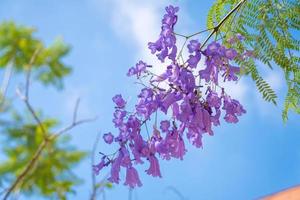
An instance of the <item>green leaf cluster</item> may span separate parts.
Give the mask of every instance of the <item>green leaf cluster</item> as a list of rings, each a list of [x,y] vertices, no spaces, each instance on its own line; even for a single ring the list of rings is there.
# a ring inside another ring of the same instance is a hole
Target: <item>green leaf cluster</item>
[[[34,53],[34,52],[38,50],[38,53],[32,67],[32,71],[34,72],[37,79],[46,85],[50,84],[60,88],[62,87],[62,78],[67,75],[71,72],[71,68],[65,64],[62,60],[70,51],[70,47],[65,44],[61,39],[56,39],[51,45],[47,46],[40,40],[34,36],[35,29],[28,27],[18,25],[13,22],[4,22],[0,24],[0,68],[4,68],[11,64],[14,66],[15,71],[21,73],[27,70],[28,65]]]
[[[285,75],[286,82],[288,87],[288,91],[286,96],[282,116],[285,121],[288,117],[288,111],[293,110],[300,115],[300,100],[299,83],[300,59],[299,55],[300,45],[299,33],[300,23],[300,1],[296,0],[244,0],[243,4],[236,13],[230,16],[219,30],[219,33],[223,39],[225,45],[230,45],[227,40],[238,33],[245,37],[245,40],[237,43],[234,47],[241,51],[245,49],[253,49],[253,59],[239,62],[243,68],[243,73],[251,75],[264,99],[272,102],[276,104],[276,94],[265,80],[260,76],[259,72],[260,62],[271,68],[275,65],[281,68]],[[209,12],[207,20],[207,28],[213,28],[222,18],[229,11],[242,0],[216,0]]]
[[[17,187],[23,194],[30,196],[31,195],[39,195],[56,199],[66,199],[67,194],[74,193],[73,187],[82,181],[70,170],[83,159],[87,153],[76,150],[69,143],[70,138],[65,136],[49,142],[36,163],[30,170],[30,171],[20,183]],[[0,183],[4,186],[11,183],[23,170],[32,158],[38,147],[42,142],[44,138],[40,126],[32,123],[26,122],[19,116],[16,124],[16,120],[11,126],[8,126],[2,131],[5,137],[4,141],[2,143],[1,149],[7,158],[5,161],[0,164]],[[47,132],[51,133],[52,129],[57,125],[57,121],[54,119],[45,119],[42,123]]]

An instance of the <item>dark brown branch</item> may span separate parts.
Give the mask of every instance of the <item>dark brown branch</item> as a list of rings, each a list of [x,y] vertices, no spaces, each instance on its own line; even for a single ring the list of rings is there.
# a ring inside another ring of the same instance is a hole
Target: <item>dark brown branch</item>
[[[228,12],[226,16],[224,16],[222,20],[216,25],[208,36],[202,44],[200,48],[201,49],[202,49],[213,35],[218,32],[221,27],[227,19],[241,7],[247,0],[241,0],[232,10]]]

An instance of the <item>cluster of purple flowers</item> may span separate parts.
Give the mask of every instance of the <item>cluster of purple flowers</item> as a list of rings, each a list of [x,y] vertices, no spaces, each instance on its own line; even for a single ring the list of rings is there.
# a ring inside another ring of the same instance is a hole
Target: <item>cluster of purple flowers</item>
[[[164,61],[167,57],[173,62],[166,69],[162,75],[157,76],[153,79],[148,80],[149,86],[143,87],[138,95],[138,100],[133,111],[126,110],[127,103],[120,94],[114,96],[112,100],[115,104],[115,111],[113,115],[113,123],[118,130],[118,134],[107,133],[103,135],[104,141],[108,144],[117,144],[119,147],[115,153],[108,155],[104,155],[99,163],[93,167],[96,174],[104,167],[111,166],[111,174],[108,180],[113,183],[119,183],[120,179],[120,172],[121,168],[126,168],[126,173],[125,184],[132,188],[138,186],[142,185],[137,171],[134,166],[145,162],[149,163],[149,167],[145,172],[154,177],[161,177],[161,173],[159,163],[159,158],[167,160],[174,158],[182,160],[186,152],[185,143],[186,139],[198,148],[202,147],[202,138],[204,134],[213,135],[213,126],[220,126],[221,111],[225,113],[224,120],[229,123],[238,123],[238,117],[246,112],[241,104],[236,100],[227,95],[224,89],[219,86],[219,78],[223,76],[223,81],[237,81],[240,68],[232,65],[231,63],[236,57],[240,56],[234,49],[228,48],[216,42],[210,43],[203,52],[200,48],[200,43],[196,40],[191,40],[187,46],[188,50],[190,54],[186,62],[180,64],[176,57],[177,51],[176,42],[176,38],[173,32],[174,26],[177,20],[178,7],[168,6],[162,22],[162,30],[159,39],[153,43],[149,42],[149,47],[152,53],[157,53],[158,59]],[[147,76],[154,76],[152,72],[147,69],[148,65],[141,60],[135,67],[130,68],[127,74],[129,76],[136,75],[138,79]],[[205,58],[205,68],[201,70],[197,69],[201,57]],[[157,113],[162,113],[166,119],[157,123]],[[148,129],[147,123],[155,117],[152,129]],[[165,83],[166,87],[158,87],[161,82]],[[146,130],[143,130],[143,126],[146,126]],[[202,81],[204,85],[200,85]]]

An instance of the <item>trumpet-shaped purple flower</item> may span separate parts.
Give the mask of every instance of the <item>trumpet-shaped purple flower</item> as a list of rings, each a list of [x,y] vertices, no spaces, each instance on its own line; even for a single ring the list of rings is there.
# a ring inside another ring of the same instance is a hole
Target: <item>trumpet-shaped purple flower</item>
[[[142,186],[142,184],[139,178],[139,176],[137,170],[133,167],[131,166],[127,168],[126,175],[126,179],[124,185],[128,185],[131,188],[133,188],[137,186],[140,187]]]
[[[141,76],[141,74],[145,72],[147,67],[151,67],[149,66],[145,63],[146,62],[140,61],[134,66],[136,67],[132,67],[128,70],[127,75],[128,76],[132,76],[134,75]]]
[[[150,164],[150,166],[148,170],[146,170],[147,174],[152,175],[154,177],[162,177],[161,174],[158,160],[157,159],[154,155],[150,155],[149,159],[148,157]]]
[[[115,95],[112,99],[114,103],[115,103],[118,108],[124,108],[126,104],[126,102],[119,93],[118,95]]]
[[[104,134],[103,137],[104,140],[107,144],[111,144],[113,142],[114,138],[114,137],[111,132]]]
[[[166,13],[162,21],[162,26],[160,35],[159,39],[155,42],[149,42],[148,45],[149,49],[150,49],[152,54],[158,52],[156,55],[161,62],[164,62],[165,58],[167,57],[173,61],[175,61],[177,51],[176,42],[176,38],[173,32],[174,32],[174,25],[175,25],[177,21],[177,17],[176,13],[180,10],[179,9],[178,7],[174,7],[170,5],[170,6],[166,7]]]
[[[117,158],[112,161],[111,170],[111,176],[107,179],[112,183],[116,183],[118,184],[120,179],[119,176],[121,164],[123,157],[123,155],[120,150],[119,153],[119,154]]]
[[[231,99],[228,95],[224,95],[223,97],[223,99],[224,97],[223,108],[226,112],[226,114],[224,118],[226,122],[233,123],[237,123],[239,121],[237,117],[237,116],[241,116],[242,114],[246,113],[246,112],[243,107],[239,102],[240,101],[234,100],[236,99]]]
[[[93,165],[93,172],[97,175],[99,175],[99,173],[103,168],[103,166],[104,168],[106,164],[105,161],[105,157],[103,157],[99,163],[95,165]]]

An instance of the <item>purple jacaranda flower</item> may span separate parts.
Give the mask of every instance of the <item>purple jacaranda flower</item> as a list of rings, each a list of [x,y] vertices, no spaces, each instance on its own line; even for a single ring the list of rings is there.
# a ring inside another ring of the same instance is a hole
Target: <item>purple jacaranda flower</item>
[[[195,109],[193,117],[189,126],[189,128],[194,128],[192,129],[197,130],[199,129],[201,133],[205,133],[206,132],[212,135],[213,133],[211,129],[211,125],[210,116],[207,110],[202,107],[202,105],[198,104],[195,107]]]
[[[196,85],[195,82],[195,78],[193,74],[189,70],[182,68],[180,71],[179,77],[178,78],[176,82],[179,84],[181,89],[184,90],[185,93],[190,93],[194,91]]]
[[[139,178],[139,176],[137,170],[133,167],[131,166],[127,168],[126,175],[126,179],[124,185],[128,185],[131,188],[133,188],[137,186],[140,187],[142,186],[142,184]]]
[[[209,82],[211,81],[217,84],[218,84],[218,78],[219,68],[215,65],[214,64],[212,60],[211,59],[207,59],[206,62],[206,68],[202,70],[199,71],[200,78],[206,80],[204,81]]]
[[[237,123],[239,121],[237,117],[238,116],[243,115],[241,114],[246,113],[246,110],[244,110],[243,106],[239,103],[240,102],[234,99],[231,99],[230,96],[226,95],[223,95],[223,108],[226,112],[225,116],[224,118],[226,122],[233,123]]]
[[[116,183],[118,184],[120,179],[119,176],[121,164],[123,158],[123,154],[120,150],[117,158],[116,158],[112,161],[111,170],[111,176],[107,179],[112,183]]]
[[[152,155],[147,159],[149,159],[150,165],[149,169],[147,170],[146,171],[148,175],[152,175],[154,177],[162,177],[161,175],[158,159],[153,155]]]
[[[170,94],[169,92],[163,100],[162,99],[161,110],[165,113],[167,113],[167,111],[170,105],[176,102],[177,101],[179,101],[182,97],[181,93],[177,92],[176,93],[174,92],[170,92]]]
[[[107,144],[111,144],[113,142],[114,138],[113,134],[110,132],[108,133],[107,133],[103,135],[103,139]]]
[[[127,76],[132,76],[136,74],[137,74],[137,72],[135,68],[133,67],[129,68],[129,69],[127,73]]]
[[[189,44],[187,46],[189,53],[197,52],[200,51],[200,44],[198,40],[191,40]]]
[[[169,160],[170,158],[169,151],[167,143],[165,139],[159,138],[161,139],[159,139],[154,143],[155,145],[156,152],[159,153],[160,157],[163,159]],[[152,154],[153,156],[153,153]]]
[[[209,56],[215,55],[219,53],[221,45],[220,44],[216,42],[213,42],[208,45],[206,50],[205,51],[206,55]]]
[[[142,61],[138,61],[140,62],[136,63],[135,67],[133,67],[129,68],[128,73],[127,71],[127,76],[132,76],[134,75],[141,76],[141,74],[145,72],[147,67],[151,67],[149,66],[144,62]]]
[[[184,141],[181,136],[179,136],[178,141],[178,142],[175,152],[175,156],[173,157],[180,158],[178,159],[183,160],[183,156],[185,155],[186,151]]]
[[[198,52],[194,55],[189,55],[189,57],[187,61],[189,67],[194,68],[196,68],[201,58],[201,54],[202,53]]]
[[[97,164],[95,165],[93,165],[93,172],[97,175],[99,175],[99,173],[103,168],[104,167],[106,166],[105,159],[105,157],[102,157],[101,161]]]
[[[229,81],[237,81],[238,79],[237,73],[238,75],[240,72],[240,67],[237,67],[229,65],[225,73],[224,74],[224,81],[228,80]]]
[[[117,109],[116,111],[115,109],[114,115],[113,113],[114,117],[113,120],[112,120],[115,126],[116,127],[121,128],[123,126],[124,122],[123,120],[127,113],[126,111]]]
[[[129,144],[129,145],[131,149],[132,155],[133,153],[134,159],[136,164],[141,164],[144,162],[141,159],[142,156],[143,158],[142,152],[143,148],[147,146],[146,141],[145,142],[139,132],[133,135],[132,136],[132,142],[134,142]]]
[[[236,50],[229,48],[231,49],[225,49],[225,53],[224,51],[225,55],[225,57],[229,59],[230,60],[234,59],[234,57],[235,59],[237,55],[238,55],[236,51]]]
[[[124,108],[126,104],[126,102],[119,93],[118,95],[115,95],[112,99],[114,103],[115,103],[118,108]]]
[[[160,128],[162,131],[163,132],[167,132],[170,126],[170,121],[166,120],[164,120],[160,122]]]
[[[172,114],[174,118],[178,118],[179,113],[180,115],[180,110],[179,106],[177,102],[176,102],[172,104]]]
[[[174,25],[175,25],[177,21],[177,17],[176,13],[177,13],[179,9],[178,7],[174,7],[170,5],[170,6],[166,7],[166,13],[163,18],[162,21],[161,31],[159,39],[155,42],[149,42],[148,45],[149,49],[150,49],[152,54],[158,52],[156,55],[161,62],[164,62],[165,59],[168,55],[168,58],[174,62],[176,58],[177,49],[176,44],[176,38],[173,33]]]
[[[200,130],[196,130],[192,128],[188,128],[187,137],[192,144],[193,145],[198,148],[202,147],[202,136],[201,132],[198,131]]]
[[[215,109],[215,115],[212,115],[211,118],[211,122],[214,123],[212,124],[216,126],[220,125],[220,121],[219,121],[221,113],[220,109]]]
[[[237,39],[241,41],[246,39],[245,38],[245,37],[239,33],[236,34]]]
[[[176,59],[177,51],[177,47],[174,45],[173,44],[171,52],[169,53],[168,58],[173,61],[177,60]]]
[[[152,90],[148,88],[143,88],[145,89],[142,89],[140,94],[137,96],[139,97],[138,102],[135,107],[136,107],[136,111],[139,116],[143,116],[145,119],[149,118],[152,113],[156,110],[158,105],[157,104],[157,100],[156,102],[154,94]]]
[[[147,66],[148,66],[145,62],[141,61],[139,61],[136,65],[136,69],[138,73],[144,72],[145,71]]]
[[[130,154],[127,148],[123,147],[122,147],[120,151],[121,152],[123,156],[121,162],[121,166],[127,168],[131,166],[132,166],[131,157],[130,159]]]
[[[203,122],[204,128],[203,128],[205,132],[209,133],[209,135],[213,135],[213,132],[211,128],[211,120],[209,112],[205,109],[201,109],[201,110],[203,117]]]
[[[181,102],[180,108],[180,112],[181,113],[177,114],[177,119],[184,123],[187,123],[189,121],[190,117],[192,114],[192,109],[188,99],[186,97],[182,103]]]
[[[220,108],[221,104],[221,99],[215,91],[211,90],[210,86],[208,89],[208,93],[206,97],[206,100],[209,106],[211,107]]]

